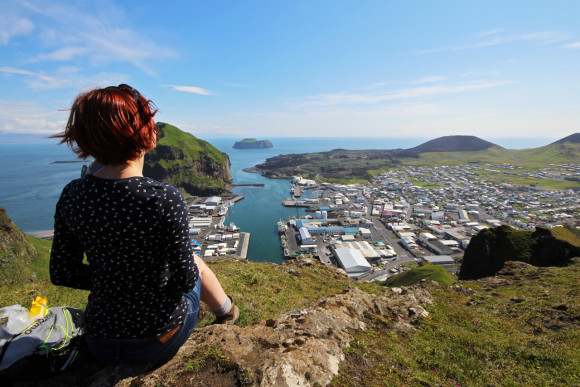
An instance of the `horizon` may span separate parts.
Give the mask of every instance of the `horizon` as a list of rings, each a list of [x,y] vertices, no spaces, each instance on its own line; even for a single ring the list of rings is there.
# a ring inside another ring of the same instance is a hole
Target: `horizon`
[[[421,145],[437,138],[409,137],[381,136],[367,137],[344,137],[336,136],[328,137],[312,136],[308,137],[276,136],[263,137],[249,136],[236,136],[226,135],[210,137],[211,136],[200,137],[190,132],[198,139],[206,141],[215,146],[211,141],[219,141],[232,140],[232,148],[236,140],[240,141],[246,138],[255,138],[258,140],[269,140],[273,142],[274,148],[276,148],[275,140],[294,140],[298,139],[311,140],[329,140],[327,139],[343,140],[356,139],[362,142],[366,140],[381,139],[379,140],[389,139],[405,141],[410,141],[417,140],[416,144],[409,147],[410,148]],[[571,134],[561,138],[543,137],[530,138],[512,137],[484,138],[475,136],[482,140],[487,141],[507,149],[521,150],[542,147],[553,143],[573,134]],[[4,136],[0,135],[0,146],[5,145],[49,144],[59,145],[57,139],[49,138],[45,135],[31,134],[9,134]],[[523,147],[510,147],[515,142],[524,144]],[[369,149],[374,149],[369,147],[360,150]],[[60,146],[67,147],[65,143]],[[457,136],[469,136],[467,135],[454,135]],[[396,147],[389,149],[399,149]]]
[[[437,138],[448,135],[471,135],[483,138],[552,138],[556,141],[580,130],[580,75],[580,27],[577,22],[580,2],[567,0],[557,6],[539,1],[486,2],[477,4],[458,1],[439,3],[378,2],[354,4],[344,1],[274,3],[261,0],[241,3],[195,1],[184,3],[171,0],[161,4],[118,5],[114,1],[69,3],[62,0],[46,3],[36,0],[4,3],[0,24],[0,140],[14,134],[52,134],[63,129],[71,102],[83,90],[128,82],[161,109],[156,118],[174,125],[201,138],[248,137],[262,138],[295,137]]]

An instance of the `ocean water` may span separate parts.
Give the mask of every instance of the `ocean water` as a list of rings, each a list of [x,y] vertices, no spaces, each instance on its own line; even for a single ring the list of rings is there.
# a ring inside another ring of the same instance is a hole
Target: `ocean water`
[[[233,182],[237,184],[263,183],[265,187],[236,187],[233,192],[246,198],[231,207],[225,223],[233,222],[244,231],[252,234],[247,258],[256,261],[282,262],[282,251],[277,234],[276,223],[288,217],[304,214],[304,209],[288,208],[281,206],[281,202],[290,196],[290,183],[286,180],[271,180],[256,174],[244,172],[243,169],[261,163],[270,157],[283,154],[325,151],[339,148],[346,149],[384,149],[407,148],[421,144],[428,139],[406,138],[268,138],[274,144],[274,148],[251,150],[238,150],[233,148],[236,138],[203,138],[230,156]],[[0,144],[0,204],[19,228],[28,233],[36,233],[52,229],[55,205],[62,189],[69,181],[80,176],[82,163],[52,163],[56,161],[74,161],[77,157],[65,146],[59,146],[54,142],[42,143]],[[545,145],[555,140],[541,139],[487,139],[497,144],[510,149],[519,149]]]

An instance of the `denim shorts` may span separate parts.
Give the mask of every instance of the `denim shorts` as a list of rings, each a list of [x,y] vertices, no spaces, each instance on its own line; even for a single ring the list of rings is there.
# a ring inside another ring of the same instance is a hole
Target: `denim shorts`
[[[130,363],[166,361],[172,358],[187,340],[193,331],[198,321],[200,305],[200,298],[201,278],[199,278],[193,290],[183,295],[187,301],[188,307],[188,311],[183,323],[179,327],[177,331],[163,344],[157,337],[144,339],[112,339],[86,338],[87,345],[92,353],[97,357],[103,360],[124,363]]]

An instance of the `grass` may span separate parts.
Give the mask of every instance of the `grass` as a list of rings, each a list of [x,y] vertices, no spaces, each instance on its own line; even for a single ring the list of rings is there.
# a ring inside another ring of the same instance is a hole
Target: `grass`
[[[561,181],[549,179],[543,179],[535,177],[517,176],[509,175],[482,170],[472,170],[472,172],[486,181],[496,183],[502,183],[525,186],[536,184],[540,187],[558,189],[566,189],[572,187],[580,187],[580,182],[568,181]]]
[[[305,264],[299,259],[296,263],[278,265],[270,263],[258,263],[241,260],[225,260],[207,261],[208,266],[215,272],[226,292],[231,295],[240,309],[241,315],[239,325],[246,326],[264,320],[277,317],[282,313],[297,308],[305,308],[312,305],[319,299],[340,293],[345,288],[352,285],[358,287],[367,292],[377,294],[382,291],[381,285],[371,283],[356,283],[346,277],[316,261],[311,264]],[[207,313],[199,326],[203,326],[212,322],[214,317]],[[300,267],[296,270],[295,265]]]
[[[550,229],[551,233],[557,238],[567,242],[575,246],[580,246],[580,230],[575,228],[563,227],[557,227]]]
[[[227,155],[216,148],[206,141],[197,138],[191,134],[180,130],[174,126],[166,123],[159,122],[157,125],[164,135],[158,141],[158,145],[162,145],[174,147],[182,149],[187,159],[195,160],[199,159],[202,155],[206,155],[211,159],[220,164],[223,164],[227,159]]]
[[[562,268],[538,268],[532,267],[514,270],[510,276],[477,281],[461,282],[459,287],[451,287],[432,282],[424,284],[435,299],[435,304],[427,309],[431,316],[422,320],[413,334],[399,336],[391,333],[378,324],[366,332],[355,333],[354,337],[356,345],[348,352],[339,374],[333,382],[334,386],[381,385],[439,385],[443,386],[498,385],[578,385],[580,381],[580,349],[577,344],[580,340],[580,286],[577,279],[580,274],[580,264]]]
[[[385,285],[390,287],[411,286],[417,284],[423,279],[435,281],[447,285],[451,285],[457,282],[456,277],[449,273],[441,266],[429,264],[421,264],[423,265],[401,273],[387,279],[384,283]]]
[[[29,241],[36,250],[38,255],[37,259],[25,267],[35,273],[36,277],[36,281],[16,284],[11,284],[0,287],[0,306],[19,305],[30,308],[31,302],[37,296],[47,297],[49,307],[62,306],[70,306],[82,309],[86,307],[88,292],[80,290],[54,286],[50,283],[48,267],[50,255],[51,242],[31,236],[27,236]]]

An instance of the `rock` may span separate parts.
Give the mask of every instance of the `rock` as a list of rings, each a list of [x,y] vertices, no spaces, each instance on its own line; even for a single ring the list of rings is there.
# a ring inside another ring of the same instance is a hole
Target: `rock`
[[[338,372],[340,363],[345,359],[343,350],[350,344],[352,331],[366,331],[373,323],[373,316],[381,316],[383,321],[392,321],[391,329],[398,333],[416,330],[412,324],[417,319],[429,315],[423,306],[434,303],[431,295],[424,289],[418,286],[392,291],[387,290],[378,296],[366,293],[357,288],[350,288],[348,292],[322,300],[310,308],[293,310],[274,319],[270,319],[245,328],[228,325],[213,325],[196,330],[172,360],[153,371],[144,369],[140,375],[135,369],[129,370],[117,369],[111,366],[99,370],[91,375],[83,374],[83,385],[115,385],[119,386],[140,385],[236,385],[243,384],[263,386],[309,386],[329,384]],[[76,384],[69,379],[64,384]]]

